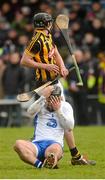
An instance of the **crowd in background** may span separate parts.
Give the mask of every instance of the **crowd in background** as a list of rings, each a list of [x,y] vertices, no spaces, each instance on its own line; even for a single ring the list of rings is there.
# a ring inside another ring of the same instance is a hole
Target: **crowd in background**
[[[64,87],[66,97],[72,104],[74,108],[75,117],[77,125],[84,125],[105,124],[105,5],[104,1],[88,1],[84,0],[80,1],[71,0],[67,1],[61,0],[56,1],[48,0],[24,0],[22,1],[18,0],[0,1],[0,2],[1,6],[0,7],[0,99],[11,99],[16,98],[16,95],[20,92],[28,91],[32,89],[35,83],[34,78],[34,70],[32,69],[21,67],[19,65],[22,54],[33,33],[33,14],[40,12],[46,12],[51,14],[54,19],[59,14],[64,14],[68,15],[70,19],[69,26],[69,34],[72,45],[80,71],[83,80],[84,86],[82,87],[77,86],[78,81],[75,70],[72,71],[66,79],[60,79]],[[67,67],[72,66],[72,60],[69,54],[66,43],[63,38],[61,33],[55,24],[53,31],[53,39],[58,48]]]

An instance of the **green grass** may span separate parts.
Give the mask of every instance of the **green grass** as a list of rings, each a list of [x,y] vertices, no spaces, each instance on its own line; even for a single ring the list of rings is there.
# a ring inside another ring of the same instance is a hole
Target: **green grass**
[[[14,145],[16,139],[27,139],[32,136],[33,130],[33,128],[28,128],[24,127],[20,128],[0,128],[0,179],[13,179],[11,178],[18,179],[73,179],[104,179],[105,177],[105,127],[98,126],[96,127],[76,127],[74,130],[75,137],[76,141],[76,143],[81,153],[83,153],[88,154],[89,158],[93,159],[97,161],[97,165],[95,166],[73,166],[69,164],[69,162],[71,157],[67,146],[65,144],[64,152],[64,156],[59,163],[59,168],[58,170],[42,169],[36,169],[30,165],[26,164],[19,159],[17,155],[13,150],[13,143]]]

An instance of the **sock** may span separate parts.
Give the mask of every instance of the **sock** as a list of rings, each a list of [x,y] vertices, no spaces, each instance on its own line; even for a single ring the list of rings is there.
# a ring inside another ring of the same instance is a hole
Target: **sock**
[[[74,158],[78,159],[82,156],[81,155],[79,152],[76,147],[71,149],[70,148],[71,156]]]
[[[34,164],[35,167],[37,168],[41,168],[43,164],[40,160],[37,159]]]

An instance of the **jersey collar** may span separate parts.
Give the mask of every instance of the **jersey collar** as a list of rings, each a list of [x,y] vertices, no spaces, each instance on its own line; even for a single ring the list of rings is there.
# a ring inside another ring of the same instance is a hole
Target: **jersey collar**
[[[48,30],[48,35],[45,31],[41,30],[39,30],[39,29],[34,31],[41,33],[46,36],[49,36],[50,32]]]

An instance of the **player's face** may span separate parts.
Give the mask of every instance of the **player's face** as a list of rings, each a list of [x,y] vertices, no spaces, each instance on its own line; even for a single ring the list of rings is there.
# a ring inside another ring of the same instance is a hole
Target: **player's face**
[[[57,106],[61,104],[61,100],[62,100],[61,96],[52,96],[52,95],[47,99],[47,103],[46,106],[47,104],[47,109],[51,112],[56,110]]]
[[[51,112],[54,111],[52,105],[50,96],[48,99],[47,97],[46,105],[47,109]]]

